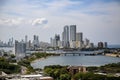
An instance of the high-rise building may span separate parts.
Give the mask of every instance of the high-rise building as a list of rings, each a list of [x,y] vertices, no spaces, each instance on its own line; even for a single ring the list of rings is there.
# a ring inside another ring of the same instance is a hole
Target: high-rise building
[[[98,48],[103,48],[103,42],[98,42]]]
[[[70,25],[70,41],[76,41],[76,25]]]
[[[69,28],[66,24],[66,26],[64,26],[64,31],[63,29],[62,37],[63,47],[67,47],[68,49],[69,45]]]
[[[60,39],[60,35],[56,34],[55,33],[55,37],[50,39],[51,41],[51,46],[54,47],[59,47],[58,42],[59,44]]]
[[[13,44],[13,38],[10,38],[6,46],[11,47],[15,46]]]
[[[18,42],[16,39],[15,44],[15,52],[17,59],[18,60],[19,60],[25,57],[26,49],[26,43],[25,45],[24,41]]]
[[[60,39],[60,35],[56,34],[55,35],[56,42],[57,41],[61,40]]]
[[[27,45],[26,46],[29,50],[30,48],[31,50],[32,46],[31,40],[29,40]],[[27,47],[27,46],[28,46],[29,47]]]
[[[104,48],[107,48],[108,46],[107,42],[104,42]]]
[[[70,48],[76,48],[76,25],[70,25]]]
[[[33,44],[34,49],[39,47],[39,37],[36,35],[34,35]]]
[[[94,43],[90,43],[89,46],[90,48],[94,48]]]
[[[29,42],[28,41],[28,36],[26,34],[25,39],[25,43]]]
[[[50,38],[50,42],[52,44],[50,44],[52,48],[53,46],[53,38]]]
[[[83,42],[83,33],[81,32],[77,33],[76,34],[76,48],[82,48]]]
[[[86,38],[84,42],[85,47],[89,47],[90,41],[90,40]]]

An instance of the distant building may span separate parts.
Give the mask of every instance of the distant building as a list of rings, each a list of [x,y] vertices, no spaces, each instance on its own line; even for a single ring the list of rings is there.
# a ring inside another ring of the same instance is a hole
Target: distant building
[[[58,47],[59,47],[60,37],[58,34],[55,34],[55,37],[50,39],[51,45],[51,46],[55,48]]]
[[[58,44],[59,48],[63,48],[62,41],[58,41]]]
[[[40,44],[40,48],[43,49],[45,49],[50,46],[50,44],[46,42],[42,42],[41,40]]]
[[[28,41],[28,36],[26,34],[25,39],[25,43],[29,42]]]
[[[90,43],[89,47],[92,48],[94,48],[94,43]]]
[[[71,41],[69,42],[70,44],[70,48],[76,48],[76,41]]]
[[[76,41],[80,41],[81,43],[83,40],[83,33],[81,32],[77,33],[76,34]]]
[[[76,48],[76,25],[70,25],[70,48]]]
[[[98,42],[98,48],[103,48],[104,47],[103,42]]]
[[[17,60],[19,60],[25,57],[26,56],[25,52],[26,54],[26,43],[25,45],[24,41],[18,42],[16,39],[15,44],[15,53]]]
[[[77,33],[76,34],[76,48],[82,48],[83,42],[83,33],[81,32]]]
[[[104,48],[108,48],[108,46],[107,42],[104,42]]]
[[[34,40],[33,38],[33,44],[32,42],[33,46],[34,49],[39,48],[39,37],[36,35],[33,36]]]
[[[13,38],[10,38],[9,41],[4,43],[4,42],[0,40],[0,47],[13,47],[14,46],[13,42]]]
[[[63,47],[64,47],[68,48],[69,46],[69,26],[65,25],[67,26],[64,26],[64,31],[63,29],[62,37]]]
[[[56,47],[59,47],[58,42],[59,44],[60,39],[60,35],[55,34],[55,39]]]
[[[70,25],[70,41],[76,41],[76,25]]]
[[[85,47],[88,48],[89,48],[90,40],[86,38],[84,42]]]

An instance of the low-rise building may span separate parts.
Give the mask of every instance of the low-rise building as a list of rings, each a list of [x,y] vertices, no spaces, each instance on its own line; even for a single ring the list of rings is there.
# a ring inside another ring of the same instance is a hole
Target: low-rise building
[[[82,66],[69,66],[68,68],[67,66],[67,71],[71,73],[73,75],[77,73],[82,72],[84,73],[87,72],[86,67]]]

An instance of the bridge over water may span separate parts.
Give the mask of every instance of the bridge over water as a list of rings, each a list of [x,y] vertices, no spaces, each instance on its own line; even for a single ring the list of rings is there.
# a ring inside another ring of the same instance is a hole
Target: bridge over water
[[[99,55],[103,53],[103,51],[64,51],[60,53],[60,55],[64,55],[65,56],[69,55],[78,56],[92,56]]]

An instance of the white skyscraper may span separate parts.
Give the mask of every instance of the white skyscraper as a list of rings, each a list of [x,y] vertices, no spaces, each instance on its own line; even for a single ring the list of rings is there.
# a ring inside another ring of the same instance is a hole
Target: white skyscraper
[[[72,48],[76,48],[76,25],[70,25],[70,47]]]
[[[70,41],[76,41],[76,25],[70,25]]]
[[[69,45],[69,28],[66,24],[66,26],[64,26],[64,31],[63,29],[62,37],[63,47],[67,47],[68,49]]]

